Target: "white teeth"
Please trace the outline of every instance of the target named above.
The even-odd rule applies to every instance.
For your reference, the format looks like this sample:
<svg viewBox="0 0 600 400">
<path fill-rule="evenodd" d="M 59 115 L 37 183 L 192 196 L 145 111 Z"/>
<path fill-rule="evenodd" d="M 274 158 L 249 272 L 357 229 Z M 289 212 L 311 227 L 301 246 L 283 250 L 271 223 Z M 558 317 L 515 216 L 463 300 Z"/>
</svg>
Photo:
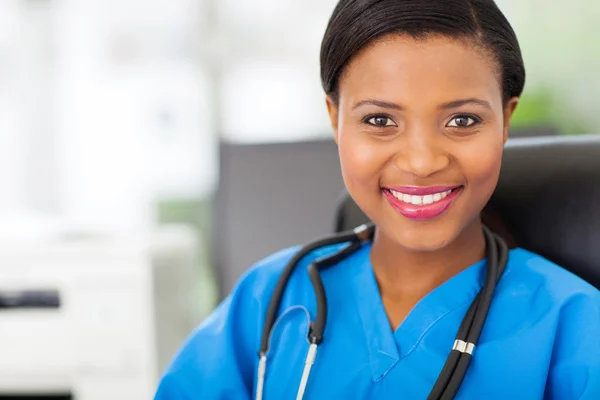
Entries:
<svg viewBox="0 0 600 400">
<path fill-rule="evenodd" d="M 390 191 L 393 196 L 402 201 L 408 203 L 415 205 L 427 205 L 432 204 L 441 200 L 445 198 L 450 194 L 451 194 L 452 190 L 447 191 L 423 196 L 418 196 L 405 194 L 391 190 Z"/>
</svg>

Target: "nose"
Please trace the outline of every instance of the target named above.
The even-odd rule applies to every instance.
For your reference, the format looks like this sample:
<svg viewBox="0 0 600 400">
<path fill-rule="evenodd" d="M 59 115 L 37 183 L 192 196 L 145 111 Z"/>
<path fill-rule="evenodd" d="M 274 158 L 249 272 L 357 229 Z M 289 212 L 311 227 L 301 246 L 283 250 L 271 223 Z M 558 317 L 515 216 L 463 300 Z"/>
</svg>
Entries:
<svg viewBox="0 0 600 400">
<path fill-rule="evenodd" d="M 445 169 L 451 163 L 451 158 L 440 143 L 441 138 L 436 138 L 424 133 L 418 133 L 407 135 L 395 157 L 395 166 L 402 171 L 419 178 L 426 178 L 436 173 Z"/>
</svg>

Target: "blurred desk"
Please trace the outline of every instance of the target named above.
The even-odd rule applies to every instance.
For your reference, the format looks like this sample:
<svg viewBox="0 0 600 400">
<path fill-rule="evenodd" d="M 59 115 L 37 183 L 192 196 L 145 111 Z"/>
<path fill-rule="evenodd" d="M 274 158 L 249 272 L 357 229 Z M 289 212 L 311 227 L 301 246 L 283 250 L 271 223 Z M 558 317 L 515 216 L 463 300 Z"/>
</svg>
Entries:
<svg viewBox="0 0 600 400">
<path fill-rule="evenodd" d="M 176 228 L 134 238 L 81 237 L 27 244 L 0 244 L 0 398 L 18 395 L 38 396 L 63 395 L 78 400 L 146 400 L 152 398 L 160 373 L 177 348 L 197 323 L 199 318 L 193 307 L 193 294 L 196 289 L 198 265 L 198 237 L 188 229 Z"/>
</svg>

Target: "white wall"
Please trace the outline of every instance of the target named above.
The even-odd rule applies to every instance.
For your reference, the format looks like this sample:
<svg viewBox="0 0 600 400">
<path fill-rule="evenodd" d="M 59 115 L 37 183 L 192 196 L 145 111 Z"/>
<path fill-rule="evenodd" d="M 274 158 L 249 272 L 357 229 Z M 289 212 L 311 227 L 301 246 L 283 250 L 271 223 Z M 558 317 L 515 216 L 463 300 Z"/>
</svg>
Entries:
<svg viewBox="0 0 600 400">
<path fill-rule="evenodd" d="M 225 71 L 222 103 L 224 112 L 223 133 L 226 138 L 238 141 L 251 141 L 290 140 L 309 135 L 329 136 L 329 130 L 319 78 L 319 46 L 327 22 L 337 0 L 254 0 L 250 1 L 218 0 L 222 33 L 228 40 L 228 56 Z M 528 72 L 527 90 L 532 92 L 543 87 L 548 87 L 570 107 L 556 112 L 572 113 L 574 118 L 588 119 L 592 126 L 600 123 L 600 114 L 595 110 L 600 86 L 600 3 L 594 0 L 575 0 L 567 2 L 556 0 L 496 0 L 499 6 L 507 16 L 519 36 Z"/>
<path fill-rule="evenodd" d="M 4 79 L 0 78 L 0 213 L 12 214 L 18 209 L 41 212 L 67 219 L 75 224 L 112 229 L 137 229 L 153 225 L 156 201 L 162 198 L 202 196 L 213 191 L 216 179 L 216 138 L 207 77 L 198 52 L 202 22 L 201 2 L 193 0 L 53 0 L 29 2 L 18 0 L 3 0 L 0 4 L 0 66 Z"/>
<path fill-rule="evenodd" d="M 226 39 L 226 46 L 221 103 L 222 116 L 221 120 L 222 134 L 227 140 L 243 142 L 262 141 L 288 141 L 302 139 L 308 136 L 317 137 L 330 136 L 330 130 L 319 75 L 319 51 L 321 39 L 331 12 L 335 4 L 333 0 L 306 1 L 294 0 L 257 0 L 242 2 L 235 0 L 220 0 L 218 9 L 220 18 L 221 33 Z"/>
<path fill-rule="evenodd" d="M 18 71 L 23 63 L 23 55 L 21 49 L 18 45 L 22 36 L 20 20 L 19 0 L 6 0 L 0 3 L 0 120 L 0 216 L 5 210 L 17 208 L 23 201 L 20 185 L 21 176 L 18 172 L 18 166 L 23 165 L 25 141 L 22 134 L 25 125 L 24 112 L 24 97 L 20 89 L 24 83 L 24 76 Z"/>
</svg>

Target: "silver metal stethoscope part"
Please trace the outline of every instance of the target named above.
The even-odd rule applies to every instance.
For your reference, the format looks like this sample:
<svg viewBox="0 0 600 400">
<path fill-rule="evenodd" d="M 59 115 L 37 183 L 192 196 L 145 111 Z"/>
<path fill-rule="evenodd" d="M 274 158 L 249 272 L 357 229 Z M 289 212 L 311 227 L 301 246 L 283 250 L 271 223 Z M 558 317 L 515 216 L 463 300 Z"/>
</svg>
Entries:
<svg viewBox="0 0 600 400">
<path fill-rule="evenodd" d="M 301 400 L 303 399 L 307 383 L 310 375 L 311 369 L 314 364 L 317 352 L 318 344 L 311 344 L 308 352 L 303 373 L 297 395 L 296 400 Z"/>
<path fill-rule="evenodd" d="M 466 353 L 472 355 L 473 355 L 474 350 L 476 346 L 472 343 L 468 343 L 464 341 L 460 340 L 456 340 L 452 349 L 458 351 L 462 353 Z"/>
<path fill-rule="evenodd" d="M 264 383 L 266 371 L 266 366 L 267 360 L 266 355 L 262 355 L 259 361 L 258 372 L 257 389 L 256 400 L 262 400 L 263 396 L 264 388 Z"/>
<path fill-rule="evenodd" d="M 303 400 L 304 395 L 312 367 L 314 365 L 316 357 L 318 345 L 316 344 L 310 344 L 301 380 L 298 390 L 296 400 Z M 264 383 L 266 371 L 266 363 L 267 361 L 266 356 L 262 355 L 260 359 L 258 367 L 257 389 L 256 394 L 256 400 L 262 400 L 264 391 Z"/>
</svg>

